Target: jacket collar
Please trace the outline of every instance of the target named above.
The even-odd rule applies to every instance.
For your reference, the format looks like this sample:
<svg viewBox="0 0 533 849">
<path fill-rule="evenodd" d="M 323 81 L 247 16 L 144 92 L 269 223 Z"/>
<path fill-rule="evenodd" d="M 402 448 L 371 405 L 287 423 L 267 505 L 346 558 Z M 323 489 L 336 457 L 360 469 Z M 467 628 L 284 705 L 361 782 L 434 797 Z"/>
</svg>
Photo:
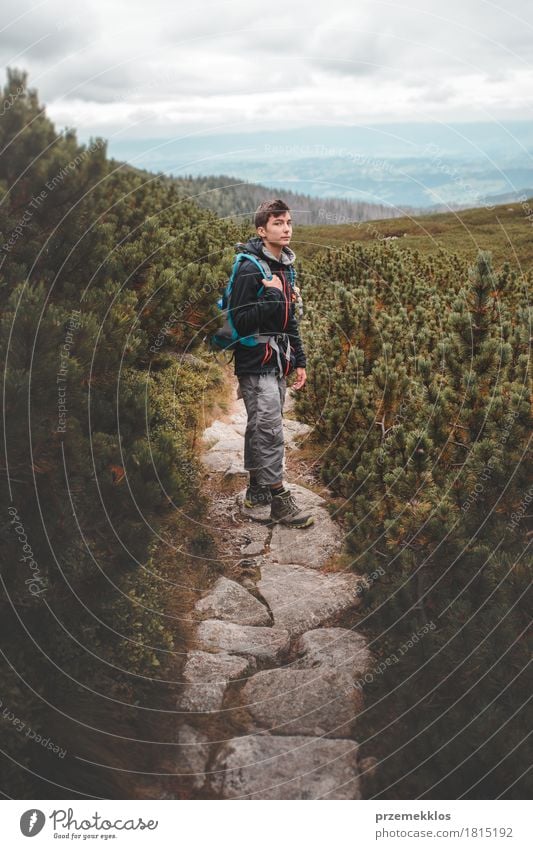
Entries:
<svg viewBox="0 0 533 849">
<path fill-rule="evenodd" d="M 274 261 L 285 265 L 289 265 L 293 264 L 296 258 L 295 253 L 287 246 L 283 246 L 279 261 L 270 251 L 268 251 L 264 246 L 263 242 L 260 237 L 256 236 L 249 239 L 245 244 L 240 243 L 236 246 L 239 248 L 244 248 L 245 251 L 253 253 L 268 260 Z"/>
</svg>

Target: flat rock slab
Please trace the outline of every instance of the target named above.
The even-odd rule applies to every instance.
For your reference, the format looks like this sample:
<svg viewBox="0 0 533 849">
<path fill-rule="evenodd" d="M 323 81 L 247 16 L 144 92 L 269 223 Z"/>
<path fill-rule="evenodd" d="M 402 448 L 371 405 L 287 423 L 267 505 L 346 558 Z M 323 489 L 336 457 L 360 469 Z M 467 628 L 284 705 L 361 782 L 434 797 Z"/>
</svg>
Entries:
<svg viewBox="0 0 533 849">
<path fill-rule="evenodd" d="M 248 557 L 253 557 L 262 554 L 265 548 L 265 542 L 257 541 L 249 544 L 241 548 L 242 554 Z"/>
<path fill-rule="evenodd" d="M 214 654 L 202 651 L 189 651 L 183 674 L 184 683 L 176 703 L 177 709 L 182 711 L 208 713 L 221 710 L 225 693 L 229 682 L 241 679 L 252 669 L 256 666 L 254 659 L 223 653 Z"/>
<path fill-rule="evenodd" d="M 210 619 L 200 623 L 197 628 L 196 637 L 197 647 L 202 650 L 224 652 L 247 656 L 251 656 L 260 660 L 273 662 L 279 660 L 289 648 L 290 637 L 288 631 L 277 627 L 237 625 L 233 623 Z"/>
<path fill-rule="evenodd" d="M 350 673 L 356 679 L 363 676 L 371 669 L 373 660 L 372 655 L 368 647 L 366 638 L 362 635 L 349 629 L 337 628 L 319 628 L 307 632 L 300 637 L 296 647 L 297 651 L 302 656 L 292 665 L 292 669 L 303 668 L 318 668 L 327 667 Z"/>
<path fill-rule="evenodd" d="M 208 738 L 190 726 L 185 725 L 180 728 L 177 740 L 178 746 L 176 746 L 177 754 L 176 775 L 189 777 L 187 783 L 193 790 L 201 790 L 206 780 L 205 772 L 210 752 L 210 748 Z"/>
<path fill-rule="evenodd" d="M 243 442 L 241 437 L 238 434 L 230 433 L 224 438 L 219 440 L 213 447 L 213 452 L 223 452 L 231 454 L 237 459 L 240 459 L 237 454 L 242 447 Z"/>
<path fill-rule="evenodd" d="M 244 436 L 247 424 L 247 415 L 246 410 L 242 401 L 238 401 L 239 406 L 239 411 L 233 414 L 231 418 L 231 426 L 235 432 L 239 434 L 242 438 Z"/>
<path fill-rule="evenodd" d="M 271 563 L 265 559 L 261 564 L 261 579 L 257 585 L 260 592 L 267 602 L 274 617 L 274 624 L 287 630 L 292 635 L 300 634 L 325 623 L 335 615 L 343 611 L 354 607 L 360 603 L 360 595 L 358 591 L 360 580 L 356 575 L 341 573 L 330 573 L 326 574 L 295 564 L 283 564 Z M 293 544 L 293 555 L 296 548 Z"/>
<path fill-rule="evenodd" d="M 307 800 L 330 799 L 347 800 L 361 798 L 357 760 L 358 744 L 348 740 L 332 740 L 293 736 L 279 737 L 267 735 L 256 736 L 236 738 L 223 745 L 216 758 L 212 768 L 215 772 L 212 782 L 212 788 L 222 799 L 252 798 L 268 800 Z"/>
<path fill-rule="evenodd" d="M 232 439 L 237 440 L 241 438 L 241 434 L 237 431 L 233 425 L 223 422 L 219 420 L 215 420 L 209 427 L 205 429 L 202 435 L 203 439 L 207 442 L 216 443 L 222 440 Z"/>
<path fill-rule="evenodd" d="M 283 422 L 285 442 L 286 447 L 290 449 L 294 449 L 298 447 L 299 441 L 309 434 L 312 428 L 308 425 L 298 421 L 284 418 Z"/>
<path fill-rule="evenodd" d="M 241 514 L 252 521 L 264 524 L 268 523 L 270 518 L 270 505 L 265 506 L 259 505 L 252 508 L 248 508 L 244 506 L 244 500 L 246 489 L 243 489 L 235 498 Z M 265 529 L 265 541 L 270 531 L 270 529 Z"/>
<path fill-rule="evenodd" d="M 244 625 L 270 625 L 270 617 L 267 608 L 237 582 L 221 577 L 217 581 L 209 593 L 195 604 L 195 612 L 203 619 L 219 619 L 233 622 Z"/>
<path fill-rule="evenodd" d="M 315 521 L 313 525 L 304 529 L 293 529 L 280 524 L 274 525 L 270 546 L 270 556 L 273 561 L 287 564 L 294 563 L 314 568 L 321 568 L 334 553 L 339 551 L 343 542 L 342 530 L 331 518 L 323 505 L 325 501 L 310 490 L 294 484 L 289 484 L 289 488 L 293 494 L 298 505 L 303 509 L 312 513 Z"/>
<path fill-rule="evenodd" d="M 216 445 L 215 448 L 203 453 L 201 457 L 202 463 L 212 471 L 224 473 L 226 475 L 248 475 L 243 466 L 242 453 L 237 448 L 230 450 L 216 450 Z"/>
<path fill-rule="evenodd" d="M 259 672 L 248 679 L 241 692 L 241 703 L 260 726 L 277 735 L 288 734 L 335 737 L 339 738 L 348 737 L 357 716 L 363 708 L 362 693 L 354 687 L 353 676 L 349 673 L 326 667 L 309 669 L 278 668 Z"/>
<path fill-rule="evenodd" d="M 284 413 L 292 412 L 294 410 L 296 397 L 297 397 L 297 391 L 295 390 L 288 389 L 285 396 Z"/>
<path fill-rule="evenodd" d="M 244 556 L 257 556 L 263 552 L 270 535 L 270 528 L 265 525 L 254 522 L 249 522 L 245 527 L 245 531 L 243 535 L 240 539 L 240 550 Z"/>
<path fill-rule="evenodd" d="M 214 421 L 203 433 L 203 438 L 208 445 L 202 455 L 202 461 L 209 469 L 227 474 L 246 474 L 243 463 L 244 445 L 244 434 L 246 429 L 247 417 L 241 400 L 242 410 L 234 413 L 228 422 Z M 285 444 L 288 449 L 296 448 L 298 440 L 305 436 L 310 430 L 308 425 L 292 420 L 283 420 Z"/>
</svg>

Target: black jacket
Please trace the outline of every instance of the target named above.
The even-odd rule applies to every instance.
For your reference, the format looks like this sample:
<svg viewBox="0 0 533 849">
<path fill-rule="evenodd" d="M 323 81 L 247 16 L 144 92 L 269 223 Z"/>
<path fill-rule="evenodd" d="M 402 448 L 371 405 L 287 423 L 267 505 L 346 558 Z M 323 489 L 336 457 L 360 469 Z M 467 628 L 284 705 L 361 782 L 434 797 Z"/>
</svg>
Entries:
<svg viewBox="0 0 533 849">
<path fill-rule="evenodd" d="M 306 366 L 306 359 L 299 332 L 298 323 L 295 314 L 295 304 L 291 298 L 291 289 L 288 277 L 288 269 L 294 262 L 296 254 L 287 246 L 283 247 L 280 261 L 264 248 L 262 240 L 258 237 L 253 237 L 246 243 L 237 247 L 242 252 L 254 254 L 266 261 L 272 272 L 282 280 L 284 287 L 284 292 L 272 287 L 264 287 L 263 292 L 258 296 L 258 291 L 263 285 L 262 280 L 263 276 L 255 265 L 249 260 L 243 260 L 240 264 L 233 283 L 230 303 L 234 325 L 240 336 L 245 336 L 258 331 L 262 334 L 288 334 L 292 351 L 289 373 L 293 368 Z M 277 370 L 277 357 L 265 342 L 251 347 L 238 343 L 235 347 L 235 374 L 238 376 L 246 374 L 259 374 Z M 285 358 L 282 358 L 283 364 L 287 365 Z"/>
</svg>

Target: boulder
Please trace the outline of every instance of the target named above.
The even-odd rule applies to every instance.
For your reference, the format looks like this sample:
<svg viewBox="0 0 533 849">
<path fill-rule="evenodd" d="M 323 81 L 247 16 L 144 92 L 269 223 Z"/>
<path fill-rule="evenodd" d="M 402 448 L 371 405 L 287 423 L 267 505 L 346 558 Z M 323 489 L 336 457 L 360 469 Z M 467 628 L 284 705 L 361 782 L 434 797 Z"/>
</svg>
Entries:
<svg viewBox="0 0 533 849">
<path fill-rule="evenodd" d="M 311 432 L 311 427 L 308 425 L 298 421 L 284 418 L 283 420 L 284 438 L 286 447 L 290 449 L 294 449 L 298 447 L 298 443 Z"/>
<path fill-rule="evenodd" d="M 284 409 L 283 407 L 284 414 L 289 413 L 294 411 L 295 403 L 297 395 L 297 391 L 293 391 L 289 388 L 286 393 L 285 398 Z"/>
<path fill-rule="evenodd" d="M 307 800 L 330 799 L 347 800 L 361 798 L 357 765 L 358 744 L 352 741 L 317 739 L 307 737 L 258 735 L 251 737 L 238 737 L 224 744 L 218 753 L 212 768 L 215 774 L 212 780 L 212 788 L 222 799 L 252 798 L 264 800 Z"/>
<path fill-rule="evenodd" d="M 354 687 L 353 677 L 348 673 L 325 667 L 309 669 L 294 669 L 290 667 L 261 671 L 249 678 L 241 691 L 241 703 L 260 726 L 277 735 L 288 734 L 336 737 L 340 738 L 349 737 L 355 719 L 363 707 L 362 693 Z"/>
<path fill-rule="evenodd" d="M 201 458 L 204 465 L 212 471 L 220 472 L 226 475 L 248 475 L 244 469 L 241 453 L 235 443 L 232 447 L 219 450 L 216 446 L 203 454 Z"/>
<path fill-rule="evenodd" d="M 188 776 L 188 783 L 193 790 L 197 791 L 202 789 L 206 778 L 205 772 L 210 753 L 210 748 L 208 744 L 208 738 L 190 726 L 184 724 L 178 732 L 177 745 L 177 754 L 176 775 L 182 778 Z"/>
<path fill-rule="evenodd" d="M 254 522 L 249 522 L 245 527 L 245 531 L 243 535 L 240 539 L 240 550 L 244 556 L 257 556 L 263 552 L 270 535 L 270 529 L 267 525 Z"/>
<path fill-rule="evenodd" d="M 240 421 L 238 416 L 233 416 L 228 423 L 218 420 L 214 421 L 203 433 L 203 438 L 209 446 L 202 455 L 202 461 L 209 469 L 227 474 L 246 474 L 243 465 L 243 438 L 240 432 Z M 239 430 L 235 429 L 236 425 Z"/>
<path fill-rule="evenodd" d="M 265 543 L 260 541 L 254 541 L 241 548 L 241 551 L 243 555 L 250 557 L 258 556 L 263 552 L 265 547 Z"/>
<path fill-rule="evenodd" d="M 198 626 L 196 634 L 197 647 L 202 650 L 213 651 L 220 651 L 257 658 L 258 660 L 274 662 L 280 659 L 289 647 L 289 635 L 286 630 L 275 627 L 238 625 L 228 622 L 212 619 L 201 622 Z"/>
<path fill-rule="evenodd" d="M 270 617 L 267 608 L 237 582 L 221 577 L 217 581 L 209 593 L 195 604 L 195 611 L 203 619 L 220 619 L 246 625 L 270 625 Z"/>
<path fill-rule="evenodd" d="M 215 444 L 222 440 L 228 439 L 229 434 L 235 441 L 240 435 L 230 426 L 219 420 L 215 420 L 209 427 L 204 430 L 203 435 L 203 439 L 207 442 L 211 442 Z"/>
<path fill-rule="evenodd" d="M 189 651 L 183 674 L 184 683 L 176 703 L 177 709 L 182 711 L 207 713 L 217 711 L 221 709 L 225 692 L 230 681 L 237 680 L 245 676 L 251 669 L 255 669 L 255 660 L 225 653 L 214 654 L 202 651 Z"/>
<path fill-rule="evenodd" d="M 274 624 L 289 631 L 291 635 L 296 635 L 317 627 L 328 621 L 335 615 L 360 604 L 360 595 L 358 591 L 360 580 L 356 575 L 343 573 L 330 573 L 326 574 L 295 564 L 281 564 L 271 563 L 265 559 L 261 564 L 261 578 L 257 585 L 260 592 L 267 602 L 274 617 Z M 298 547 L 293 544 L 291 554 L 295 554 Z"/>
<path fill-rule="evenodd" d="M 297 644 L 296 648 L 301 657 L 294 663 L 292 668 L 308 668 L 327 667 L 350 673 L 354 680 L 364 676 L 371 668 L 373 659 L 364 636 L 349 629 L 339 628 L 318 628 L 302 635 Z"/>
</svg>

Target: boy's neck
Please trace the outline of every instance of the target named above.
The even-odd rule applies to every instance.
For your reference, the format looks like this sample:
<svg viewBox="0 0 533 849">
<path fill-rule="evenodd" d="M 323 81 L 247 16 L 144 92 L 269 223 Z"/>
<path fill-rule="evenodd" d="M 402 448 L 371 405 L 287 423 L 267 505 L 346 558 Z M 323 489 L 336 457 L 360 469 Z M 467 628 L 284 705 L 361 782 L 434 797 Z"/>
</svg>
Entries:
<svg viewBox="0 0 533 849">
<path fill-rule="evenodd" d="M 279 260 L 282 253 L 283 247 L 279 247 L 271 245 L 266 239 L 262 239 L 263 246 Z"/>
</svg>

